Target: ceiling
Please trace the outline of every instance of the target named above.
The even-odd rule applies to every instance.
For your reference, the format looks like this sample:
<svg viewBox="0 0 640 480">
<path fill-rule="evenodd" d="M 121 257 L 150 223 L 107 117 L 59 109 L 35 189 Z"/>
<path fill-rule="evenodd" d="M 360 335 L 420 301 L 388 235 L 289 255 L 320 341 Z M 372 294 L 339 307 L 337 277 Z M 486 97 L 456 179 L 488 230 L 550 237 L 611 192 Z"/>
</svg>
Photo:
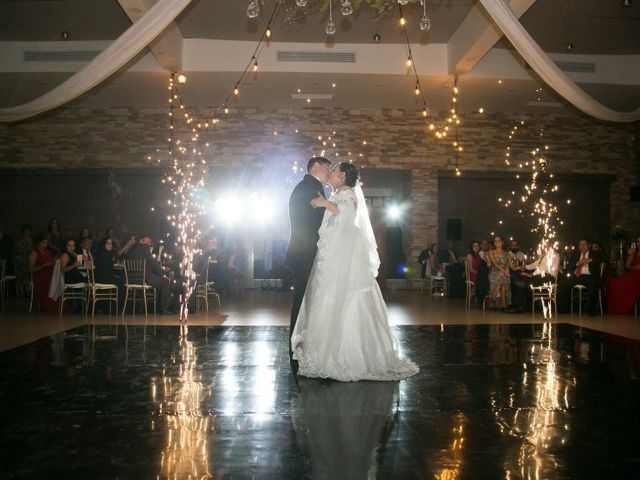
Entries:
<svg viewBox="0 0 640 480">
<path fill-rule="evenodd" d="M 571 55 L 580 56 L 581 62 L 591 55 L 640 55 L 640 0 L 632 0 L 631 5 L 625 8 L 620 0 L 537 0 L 521 18 L 521 23 L 547 53 L 567 53 L 567 43 L 573 44 Z M 333 97 L 327 100 L 313 100 L 311 106 L 342 107 L 421 108 L 412 92 L 415 79 L 409 75 L 289 72 L 258 72 L 247 77 L 239 105 L 266 108 L 310 107 L 304 100 L 291 99 L 295 91 L 332 93 Z M 0 42 L 60 41 L 61 32 L 67 31 L 72 41 L 114 40 L 132 24 L 117 0 L 0 0 Z M 535 78 L 503 78 L 499 73 L 478 76 L 471 73 L 460 78 L 462 111 L 472 112 L 482 106 L 488 110 L 509 112 L 565 109 L 566 103 Z M 276 1 L 267 0 L 259 18 L 249 19 L 245 12 L 248 0 L 195 0 L 176 21 L 184 39 L 212 39 L 258 41 Z M 75 102 L 94 107 L 117 105 L 163 105 L 165 98 L 167 73 L 158 69 L 146 72 L 122 71 Z M 423 45 L 447 44 L 476 3 L 476 0 L 427 0 L 427 11 L 434 24 L 430 32 L 421 32 L 417 25 L 423 8 L 417 4 L 407 5 L 404 9 L 410 43 Z M 339 0 L 334 0 L 334 15 L 338 28 L 331 41 L 337 44 L 373 44 L 373 34 L 380 34 L 382 44 L 403 44 L 402 33 L 398 26 L 396 9 L 377 14 L 365 5 L 350 17 L 342 17 L 339 12 Z M 295 9 L 295 0 L 284 0 L 272 25 L 273 41 L 326 44 L 328 39 L 324 29 L 328 13 L 317 10 L 320 0 L 309 0 L 307 8 Z M 70 76 L 71 72 L 0 72 L 0 106 L 15 105 L 37 97 Z M 184 95 L 192 105 L 211 105 L 221 101 L 237 80 L 238 72 L 203 71 L 188 73 L 189 82 Z M 640 106 L 640 81 L 627 81 L 614 83 L 586 83 L 582 85 L 587 91 L 612 108 L 627 110 Z M 425 75 L 420 78 L 430 107 L 437 110 L 448 108 L 452 78 L 446 75 Z M 495 48 L 512 50 L 508 41 L 500 40 Z"/>
</svg>

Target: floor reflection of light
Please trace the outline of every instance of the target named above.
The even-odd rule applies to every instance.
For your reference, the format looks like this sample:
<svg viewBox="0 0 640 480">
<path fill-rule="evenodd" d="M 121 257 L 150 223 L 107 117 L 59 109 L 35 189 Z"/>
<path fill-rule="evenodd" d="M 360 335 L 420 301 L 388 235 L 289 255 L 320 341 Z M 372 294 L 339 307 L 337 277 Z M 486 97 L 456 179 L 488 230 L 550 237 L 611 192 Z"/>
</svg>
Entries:
<svg viewBox="0 0 640 480">
<path fill-rule="evenodd" d="M 464 443 L 464 427 L 465 419 L 464 414 L 459 413 L 454 417 L 455 424 L 452 430 L 453 436 L 450 447 L 442 452 L 444 456 L 443 461 L 447 465 L 435 472 L 435 480 L 454 480 L 458 478 L 463 461 L 462 450 Z"/>
<path fill-rule="evenodd" d="M 193 343 L 187 340 L 188 326 L 181 326 L 181 334 L 179 340 L 179 349 L 175 362 L 179 362 L 177 375 L 172 378 L 170 368 L 164 367 L 162 375 L 162 394 L 158 392 L 156 377 L 151 379 L 151 395 L 158 408 L 159 415 L 165 415 L 167 438 L 160 459 L 161 478 L 210 478 L 208 459 L 208 437 L 210 419 L 202 415 L 201 405 L 210 392 L 203 387 L 200 373 L 197 369 L 197 350 Z"/>
<path fill-rule="evenodd" d="M 252 391 L 254 398 L 253 411 L 258 415 L 269 413 L 273 411 L 275 403 L 276 392 L 275 391 L 275 383 L 276 373 L 274 368 L 258 367 L 255 372 L 253 380 L 253 386 Z M 257 420 L 263 419 L 260 415 Z"/>
<path fill-rule="evenodd" d="M 230 366 L 235 364 L 238 355 L 237 346 L 235 342 L 225 342 L 223 346 L 223 362 L 226 366 Z"/>
<path fill-rule="evenodd" d="M 491 403 L 501 432 L 505 432 L 514 437 L 522 439 L 515 461 L 517 465 L 510 465 L 510 461 L 505 462 L 505 478 L 518 478 L 533 479 L 553 477 L 558 465 L 551 451 L 555 446 L 566 444 L 569 427 L 565 421 L 570 407 L 571 392 L 575 385 L 573 379 L 559 371 L 558 361 L 561 357 L 556 348 L 555 327 L 550 323 L 545 323 L 542 328 L 540 340 L 532 346 L 529 352 L 530 368 L 523 364 L 522 392 L 526 395 L 534 387 L 535 403 L 534 408 L 517 408 L 511 419 L 507 418 L 507 412 L 513 411 L 500 408 L 495 398 Z M 509 407 L 514 406 L 512 392 L 508 399 Z"/>
</svg>

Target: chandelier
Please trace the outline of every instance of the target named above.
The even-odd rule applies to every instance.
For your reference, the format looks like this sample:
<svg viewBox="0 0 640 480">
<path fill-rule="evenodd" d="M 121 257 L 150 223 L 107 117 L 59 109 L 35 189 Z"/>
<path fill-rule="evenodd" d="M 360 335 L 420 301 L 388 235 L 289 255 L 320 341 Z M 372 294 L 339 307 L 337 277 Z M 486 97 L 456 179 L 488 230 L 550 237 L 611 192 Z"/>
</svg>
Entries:
<svg viewBox="0 0 640 480">
<path fill-rule="evenodd" d="M 342 16 L 349 16 L 356 10 L 365 4 L 380 16 L 387 10 L 393 9 L 396 5 L 404 6 L 410 3 L 419 3 L 423 8 L 422 15 L 419 21 L 419 26 L 422 31 L 429 31 L 432 26 L 431 18 L 427 13 L 427 0 L 288 0 L 288 3 L 292 3 L 292 13 L 286 17 L 292 19 L 299 18 L 300 10 L 309 9 L 315 4 L 321 12 L 328 10 L 329 14 L 329 18 L 325 27 L 325 31 L 327 35 L 333 35 L 336 31 L 336 25 L 333 16 L 333 3 L 339 3 Z M 264 0 L 250 0 L 247 5 L 246 9 L 246 13 L 249 18 L 255 18 L 259 16 L 264 5 Z M 276 0 L 282 2 L 287 2 L 287 0 Z"/>
</svg>

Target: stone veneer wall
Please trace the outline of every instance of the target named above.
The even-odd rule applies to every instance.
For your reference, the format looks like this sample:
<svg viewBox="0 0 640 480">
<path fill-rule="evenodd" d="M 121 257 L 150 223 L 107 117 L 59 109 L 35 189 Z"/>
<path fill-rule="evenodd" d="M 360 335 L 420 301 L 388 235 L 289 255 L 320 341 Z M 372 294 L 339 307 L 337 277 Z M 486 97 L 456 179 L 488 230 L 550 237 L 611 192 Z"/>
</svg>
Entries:
<svg viewBox="0 0 640 480">
<path fill-rule="evenodd" d="M 438 170 L 454 170 L 450 142 L 438 141 L 427 131 L 424 120 L 419 113 L 393 110 L 304 108 L 293 110 L 262 111 L 254 109 L 240 109 L 231 112 L 226 119 L 202 136 L 211 146 L 204 152 L 211 165 L 251 165 L 292 164 L 296 160 L 304 164 L 311 154 L 318 153 L 322 146 L 317 137 L 331 135 L 332 130 L 342 159 L 350 150 L 357 163 L 368 168 L 409 170 L 411 174 L 411 255 L 415 256 L 422 246 L 437 240 Z M 46 170 L 101 168 L 160 168 L 153 155 L 166 148 L 167 124 L 166 110 L 156 108 L 113 108 L 102 110 L 89 110 L 78 107 L 68 107 L 35 119 L 8 126 L 0 125 L 0 169 L 29 169 Z M 614 175 L 610 193 L 610 213 L 612 225 L 620 225 L 631 232 L 637 229 L 638 210 L 629 200 L 629 188 L 636 183 L 636 148 L 634 144 L 634 126 L 609 124 L 578 116 L 563 117 L 545 114 L 521 116 L 507 116 L 499 114 L 470 115 L 462 116 L 459 138 L 465 149 L 460 156 L 461 169 L 488 172 L 505 170 L 504 158 L 507 135 L 512 125 L 524 118 L 537 129 L 543 126 L 545 143 L 550 149 L 548 157 L 558 173 Z M 520 146 L 526 149 L 534 145 L 523 140 Z M 328 152 L 336 151 L 328 145 Z"/>
</svg>

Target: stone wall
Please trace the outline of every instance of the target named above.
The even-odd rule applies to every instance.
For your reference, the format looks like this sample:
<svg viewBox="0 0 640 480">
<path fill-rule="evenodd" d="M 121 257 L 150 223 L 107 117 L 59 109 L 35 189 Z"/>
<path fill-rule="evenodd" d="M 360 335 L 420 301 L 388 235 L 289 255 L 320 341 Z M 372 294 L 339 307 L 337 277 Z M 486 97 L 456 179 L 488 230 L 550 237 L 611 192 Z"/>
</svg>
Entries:
<svg viewBox="0 0 640 480">
<path fill-rule="evenodd" d="M 436 140 L 429 132 L 420 112 L 407 112 L 394 110 L 305 108 L 293 110 L 262 111 L 254 109 L 234 110 L 219 123 L 202 135 L 202 141 L 211 144 L 203 153 L 211 166 L 255 165 L 261 167 L 293 165 L 296 160 L 302 164 L 312 155 L 323 148 L 318 136 L 329 142 L 325 147 L 332 158 L 351 158 L 362 168 L 407 170 L 411 171 L 411 255 L 415 256 L 419 249 L 438 238 L 438 172 L 454 169 L 451 141 Z M 78 107 L 67 107 L 35 119 L 8 126 L 0 125 L 0 168 L 6 171 L 30 169 L 46 172 L 74 169 L 162 169 L 165 157 L 168 117 L 165 110 L 154 108 L 113 108 L 105 110 L 89 110 Z M 513 140 L 524 151 L 536 145 L 539 130 L 543 129 L 543 143 L 549 146 L 548 156 L 556 172 L 567 174 L 606 174 L 613 178 L 610 188 L 610 222 L 633 232 L 637 230 L 638 210 L 629 200 L 629 188 L 638 182 L 636 175 L 637 144 L 634 140 L 634 126 L 609 124 L 578 116 L 563 117 L 547 114 L 508 116 L 497 114 L 472 114 L 464 116 L 457 136 L 464 148 L 458 159 L 462 171 L 499 172 L 508 170 L 504 162 L 505 149 L 510 128 L 525 118 L 529 131 Z"/>
</svg>

